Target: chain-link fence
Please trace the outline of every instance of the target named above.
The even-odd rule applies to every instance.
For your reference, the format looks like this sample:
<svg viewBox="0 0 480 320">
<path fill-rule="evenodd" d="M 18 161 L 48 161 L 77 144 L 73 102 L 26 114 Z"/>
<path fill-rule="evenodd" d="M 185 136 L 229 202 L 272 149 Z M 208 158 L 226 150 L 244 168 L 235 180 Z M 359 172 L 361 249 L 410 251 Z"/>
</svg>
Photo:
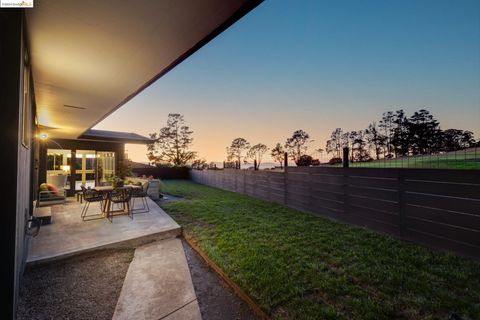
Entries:
<svg viewBox="0 0 480 320">
<path fill-rule="evenodd" d="M 427 168 L 450 169 L 480 169 L 480 147 L 471 148 L 438 154 L 420 155 L 416 155 L 387 159 L 374 160 L 362 162 L 349 161 L 350 167 L 361 167 L 384 168 Z"/>
</svg>

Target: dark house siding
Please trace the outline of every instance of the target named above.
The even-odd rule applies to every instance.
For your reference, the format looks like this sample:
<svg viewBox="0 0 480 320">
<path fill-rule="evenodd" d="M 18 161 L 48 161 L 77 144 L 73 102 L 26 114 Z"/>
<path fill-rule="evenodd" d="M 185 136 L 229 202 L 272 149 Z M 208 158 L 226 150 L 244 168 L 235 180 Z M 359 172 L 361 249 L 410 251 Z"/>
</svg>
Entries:
<svg viewBox="0 0 480 320">
<path fill-rule="evenodd" d="M 24 268 L 24 264 L 28 248 L 28 240 L 25 234 L 27 221 L 32 211 L 32 194 L 31 181 L 34 175 L 32 171 L 32 161 L 36 145 L 32 128 L 35 111 L 33 87 L 31 80 L 28 86 L 28 93 L 24 100 L 24 59 L 27 48 L 23 32 L 23 11 L 19 9 L 0 9 L 0 24 L 4 32 L 0 32 L 0 104 L 2 111 L 2 117 L 0 117 L 0 124 L 4 134 L 2 139 L 3 165 L 4 175 L 2 181 L 2 204 L 0 230 L 2 269 L 0 276 L 1 289 L 0 294 L 0 319 L 14 319 L 15 315 L 19 284 Z M 24 108 L 24 101 L 31 101 L 30 108 Z M 23 123 L 27 124 L 24 130 Z"/>
</svg>

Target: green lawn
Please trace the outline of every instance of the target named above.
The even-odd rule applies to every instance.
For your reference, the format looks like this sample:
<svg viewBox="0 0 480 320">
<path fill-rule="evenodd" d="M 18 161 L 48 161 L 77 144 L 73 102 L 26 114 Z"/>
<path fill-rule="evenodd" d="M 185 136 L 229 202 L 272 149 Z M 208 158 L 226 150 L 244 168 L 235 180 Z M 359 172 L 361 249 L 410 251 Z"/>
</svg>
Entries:
<svg viewBox="0 0 480 320">
<path fill-rule="evenodd" d="M 184 201 L 168 203 L 164 207 L 185 230 L 198 241 L 201 248 L 273 318 L 289 319 L 446 319 L 453 311 L 465 319 L 480 319 L 480 264 L 466 259 L 434 251 L 359 228 L 352 227 L 309 215 L 286 207 L 246 196 L 200 185 L 187 181 L 165 181 L 164 192 L 185 197 Z"/>
<path fill-rule="evenodd" d="M 413 156 L 387 160 L 382 159 L 369 162 L 354 162 L 349 165 L 353 167 L 377 167 L 400 168 L 404 167 L 413 168 L 428 168 L 461 169 L 480 169 L 480 149 L 470 149 L 456 152 L 452 152 L 440 155 Z"/>
</svg>

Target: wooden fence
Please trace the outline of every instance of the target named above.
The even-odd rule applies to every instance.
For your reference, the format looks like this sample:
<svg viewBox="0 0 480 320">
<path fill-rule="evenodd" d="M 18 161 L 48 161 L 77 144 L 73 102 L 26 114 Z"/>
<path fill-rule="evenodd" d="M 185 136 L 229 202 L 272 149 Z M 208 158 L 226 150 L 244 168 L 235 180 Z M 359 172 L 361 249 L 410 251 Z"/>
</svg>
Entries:
<svg viewBox="0 0 480 320">
<path fill-rule="evenodd" d="M 307 212 L 329 217 L 348 223 L 365 227 L 429 246 L 454 252 L 476 258 L 480 258 L 480 170 L 400 169 L 300 167 L 290 167 L 284 172 L 241 170 L 230 169 L 220 170 L 191 170 L 191 179 L 196 182 L 286 205 Z"/>
</svg>

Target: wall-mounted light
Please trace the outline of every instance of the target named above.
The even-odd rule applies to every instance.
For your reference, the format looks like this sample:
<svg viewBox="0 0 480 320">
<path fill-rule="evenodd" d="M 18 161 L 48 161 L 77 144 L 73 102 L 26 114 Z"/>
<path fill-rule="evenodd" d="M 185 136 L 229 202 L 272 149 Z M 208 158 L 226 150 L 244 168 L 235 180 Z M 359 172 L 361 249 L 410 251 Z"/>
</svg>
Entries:
<svg viewBox="0 0 480 320">
<path fill-rule="evenodd" d="M 55 144 L 61 149 L 63 150 L 63 147 L 56 141 L 50 138 L 49 137 L 47 133 L 43 132 L 39 134 L 38 137 L 40 140 L 45 141 L 53 142 Z"/>
<path fill-rule="evenodd" d="M 63 171 L 68 172 L 70 171 L 70 165 L 62 165 L 61 168 Z"/>
</svg>

